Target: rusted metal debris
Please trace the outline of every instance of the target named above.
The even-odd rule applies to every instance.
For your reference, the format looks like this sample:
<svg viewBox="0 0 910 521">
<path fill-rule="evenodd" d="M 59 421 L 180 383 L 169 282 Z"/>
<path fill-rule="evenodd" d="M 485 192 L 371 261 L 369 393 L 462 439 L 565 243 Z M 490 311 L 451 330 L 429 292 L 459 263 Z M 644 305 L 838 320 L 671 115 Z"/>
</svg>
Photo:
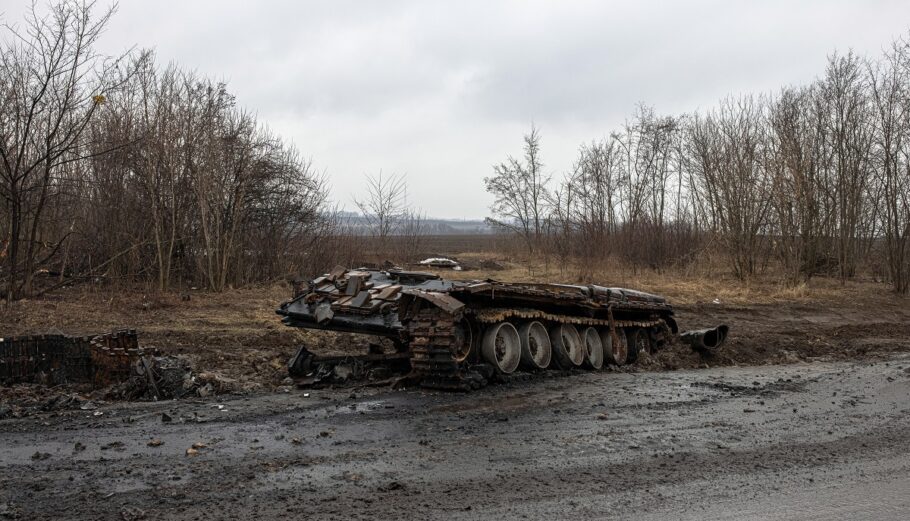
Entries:
<svg viewBox="0 0 910 521">
<path fill-rule="evenodd" d="M 390 338 L 408 354 L 412 378 L 429 387 L 465 390 L 482 386 L 494 375 L 513 373 L 520 365 L 532 371 L 556 367 L 564 369 L 583 366 L 597 370 L 607 364 L 633 363 L 641 352 L 651 353 L 680 338 L 672 307 L 663 297 L 629 289 L 598 286 L 528 283 L 506 283 L 493 280 L 456 281 L 443 279 L 431 273 L 360 268 L 351 270 L 338 267 L 297 290 L 293 299 L 281 305 L 277 312 L 288 326 L 376 335 Z M 699 352 L 708 354 L 724 343 L 729 328 L 722 327 L 685 333 L 681 337 Z M 329 372 L 333 360 L 322 359 L 319 371 Z M 319 358 L 306 350 L 303 356 L 312 363 Z M 297 374 L 315 375 L 292 363 Z"/>
<path fill-rule="evenodd" d="M 321 356 L 301 347 L 288 362 L 289 374 L 295 377 L 299 386 L 308 387 L 320 387 L 329 385 L 346 383 L 350 380 L 367 380 L 371 382 L 387 382 L 391 376 L 390 368 L 400 365 L 407 367 L 410 354 L 406 352 L 382 353 L 370 353 L 357 356 Z"/>
<path fill-rule="evenodd" d="M 105 335 L 73 337 L 61 335 L 34 335 L 0 339 L 0 383 L 36 382 L 57 384 L 64 383 L 90 383 L 94 387 L 103 387 L 128 380 L 133 366 L 141 357 L 151 354 L 139 347 L 136 330 L 119 330 Z"/>
<path fill-rule="evenodd" d="M 158 356 L 157 350 L 140 348 L 136 330 L 121 330 L 102 335 L 74 337 L 56 334 L 23 336 L 0 339 L 0 385 L 27 383 L 52 385 L 67 384 L 90 385 L 92 389 L 104 389 L 107 397 L 119 399 L 162 399 L 179 398 L 189 395 L 203 396 L 230 391 L 232 383 L 210 373 L 195 373 L 187 360 L 172 356 Z"/>
<path fill-rule="evenodd" d="M 689 344 L 693 349 L 703 354 L 710 354 L 718 348 L 725 342 L 729 329 L 727 325 L 722 325 L 715 328 L 696 330 L 685 332 L 680 335 L 680 340 L 685 343 Z"/>
</svg>

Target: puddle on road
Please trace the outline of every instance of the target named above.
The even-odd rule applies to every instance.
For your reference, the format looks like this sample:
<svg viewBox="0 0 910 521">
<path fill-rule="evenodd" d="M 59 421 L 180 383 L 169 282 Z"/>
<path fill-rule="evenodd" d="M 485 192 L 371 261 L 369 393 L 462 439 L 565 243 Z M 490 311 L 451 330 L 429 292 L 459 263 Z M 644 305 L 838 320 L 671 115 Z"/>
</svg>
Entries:
<svg viewBox="0 0 910 521">
<path fill-rule="evenodd" d="M 340 407 L 336 410 L 338 414 L 351 413 L 368 412 L 379 409 L 386 409 L 386 402 L 382 400 L 372 400 L 370 401 L 359 402 Z"/>
<path fill-rule="evenodd" d="M 359 413 L 363 414 L 376 411 L 382 411 L 391 410 L 396 407 L 385 400 L 369 400 L 345 404 L 341 403 L 310 409 L 306 411 L 306 418 L 322 419 L 333 416 Z"/>
</svg>

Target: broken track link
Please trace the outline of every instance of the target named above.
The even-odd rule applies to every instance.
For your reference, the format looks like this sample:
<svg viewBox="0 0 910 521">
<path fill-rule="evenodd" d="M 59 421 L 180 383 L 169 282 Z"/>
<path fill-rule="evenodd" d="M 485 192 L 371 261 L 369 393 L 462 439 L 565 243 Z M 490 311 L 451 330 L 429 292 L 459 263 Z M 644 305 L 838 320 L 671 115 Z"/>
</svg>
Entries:
<svg viewBox="0 0 910 521">
<path fill-rule="evenodd" d="M 153 350 L 147 352 L 138 345 L 136 330 L 117 330 L 108 334 L 74 337 L 57 334 L 0 338 L 0 383 L 32 382 L 45 378 L 51 383 L 89 383 L 98 388 L 125 381 L 130 377 L 137 361 L 147 354 L 154 354 Z"/>
<path fill-rule="evenodd" d="M 487 378 L 479 372 L 470 368 L 466 360 L 459 360 L 460 340 L 456 333 L 457 321 L 456 317 L 438 308 L 428 307 L 420 309 L 408 325 L 408 329 L 411 339 L 411 363 L 413 374 L 423 387 L 436 389 L 468 391 L 482 387 L 487 384 Z"/>
</svg>

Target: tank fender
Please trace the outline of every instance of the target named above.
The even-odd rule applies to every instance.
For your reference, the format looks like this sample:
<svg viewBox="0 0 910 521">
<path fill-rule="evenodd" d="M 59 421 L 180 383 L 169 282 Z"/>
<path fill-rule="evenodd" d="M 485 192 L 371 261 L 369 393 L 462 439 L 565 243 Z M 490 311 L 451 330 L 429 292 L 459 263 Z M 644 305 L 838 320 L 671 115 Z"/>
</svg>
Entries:
<svg viewBox="0 0 910 521">
<path fill-rule="evenodd" d="M 421 290 L 419 289 L 406 289 L 401 292 L 415 298 L 424 300 L 448 313 L 452 315 L 460 314 L 466 304 L 446 293 Z"/>
</svg>

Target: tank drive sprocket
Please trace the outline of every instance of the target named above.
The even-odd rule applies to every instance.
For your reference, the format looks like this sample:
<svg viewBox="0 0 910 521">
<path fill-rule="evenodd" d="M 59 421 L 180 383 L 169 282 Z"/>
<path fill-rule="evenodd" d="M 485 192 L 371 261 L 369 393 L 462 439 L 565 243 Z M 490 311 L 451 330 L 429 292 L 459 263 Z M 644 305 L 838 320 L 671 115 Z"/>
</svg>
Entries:
<svg viewBox="0 0 910 521">
<path fill-rule="evenodd" d="M 481 372 L 471 368 L 467 361 L 473 346 L 472 329 L 466 321 L 435 307 L 423 307 L 406 326 L 410 337 L 412 368 L 414 375 L 423 387 L 438 389 L 468 391 L 484 386 L 488 381 Z"/>
</svg>

